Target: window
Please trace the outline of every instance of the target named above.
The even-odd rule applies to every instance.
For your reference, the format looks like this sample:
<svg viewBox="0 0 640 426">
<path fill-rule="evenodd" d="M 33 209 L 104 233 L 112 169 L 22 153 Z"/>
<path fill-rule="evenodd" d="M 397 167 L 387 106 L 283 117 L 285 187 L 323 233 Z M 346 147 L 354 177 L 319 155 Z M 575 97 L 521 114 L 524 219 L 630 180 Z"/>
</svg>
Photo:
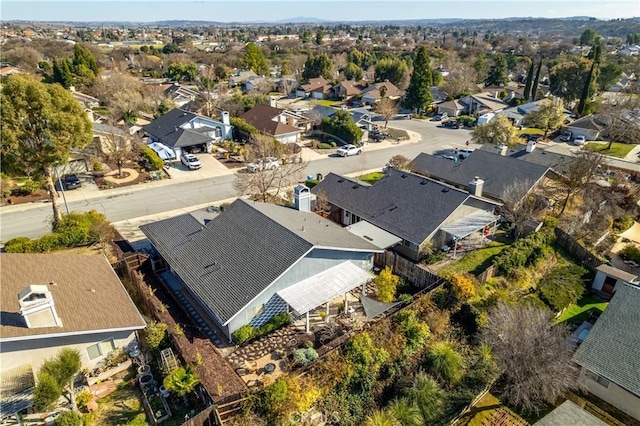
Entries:
<svg viewBox="0 0 640 426">
<path fill-rule="evenodd" d="M 96 359 L 96 358 L 107 355 L 110 352 L 116 349 L 115 343 L 113 339 L 109 339 L 95 344 L 87 347 L 86 349 L 90 360 Z"/>
<path fill-rule="evenodd" d="M 586 370 L 585 375 L 586 377 L 595 382 L 607 388 L 609 387 L 610 381 L 604 377 L 600 375 L 589 370 Z"/>
<path fill-rule="evenodd" d="M 250 320 L 260 315 L 264 312 L 264 304 L 260 304 L 247 310 L 247 319 Z"/>
</svg>

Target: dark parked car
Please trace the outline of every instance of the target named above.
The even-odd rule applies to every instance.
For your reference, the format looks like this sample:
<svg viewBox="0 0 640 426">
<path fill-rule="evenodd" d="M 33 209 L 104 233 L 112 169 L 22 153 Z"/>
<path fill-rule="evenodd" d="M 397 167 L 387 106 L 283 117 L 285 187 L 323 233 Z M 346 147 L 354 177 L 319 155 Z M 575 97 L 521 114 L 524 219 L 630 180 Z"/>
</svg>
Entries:
<svg viewBox="0 0 640 426">
<path fill-rule="evenodd" d="M 445 127 L 455 129 L 460 129 L 461 125 L 457 121 L 453 120 L 448 120 L 443 123 L 443 127 Z"/>
<path fill-rule="evenodd" d="M 562 134 L 560 138 L 561 141 L 568 142 L 572 140 L 573 135 L 571 131 L 567 131 Z"/>
<path fill-rule="evenodd" d="M 381 141 L 385 139 L 388 137 L 388 133 L 385 132 L 373 131 L 370 134 L 370 138 L 374 140 L 375 141 Z"/>
<path fill-rule="evenodd" d="M 77 176 L 78 175 L 72 174 L 68 174 L 70 175 L 65 175 L 63 178 L 63 182 L 64 188 L 65 190 L 69 190 L 76 189 L 82 187 L 81 182 Z"/>
</svg>

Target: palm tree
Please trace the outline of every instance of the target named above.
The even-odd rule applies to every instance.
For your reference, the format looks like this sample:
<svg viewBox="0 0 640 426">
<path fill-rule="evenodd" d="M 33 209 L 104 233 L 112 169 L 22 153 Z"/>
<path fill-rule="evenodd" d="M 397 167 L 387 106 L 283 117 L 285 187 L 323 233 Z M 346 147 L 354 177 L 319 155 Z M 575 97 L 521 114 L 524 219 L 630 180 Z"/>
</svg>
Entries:
<svg viewBox="0 0 640 426">
<path fill-rule="evenodd" d="M 189 405 L 186 396 L 193 391 L 196 385 L 200 383 L 199 379 L 195 371 L 191 365 L 187 365 L 184 367 L 179 367 L 175 369 L 164 378 L 163 383 L 165 389 L 171 391 L 184 398 L 185 405 Z"/>
<path fill-rule="evenodd" d="M 444 393 L 439 387 L 437 382 L 422 371 L 415 376 L 413 384 L 408 393 L 409 400 L 415 404 L 420 412 L 424 424 L 437 417 L 441 412 L 443 403 Z"/>
<path fill-rule="evenodd" d="M 401 426 L 401 424 L 390 412 L 381 410 L 375 410 L 366 417 L 364 422 L 364 426 Z"/>
<path fill-rule="evenodd" d="M 421 413 L 417 406 L 408 399 L 406 398 L 402 398 L 393 401 L 388 408 L 389 413 L 393 415 L 399 422 L 403 426 L 420 426 L 424 424 Z"/>
</svg>

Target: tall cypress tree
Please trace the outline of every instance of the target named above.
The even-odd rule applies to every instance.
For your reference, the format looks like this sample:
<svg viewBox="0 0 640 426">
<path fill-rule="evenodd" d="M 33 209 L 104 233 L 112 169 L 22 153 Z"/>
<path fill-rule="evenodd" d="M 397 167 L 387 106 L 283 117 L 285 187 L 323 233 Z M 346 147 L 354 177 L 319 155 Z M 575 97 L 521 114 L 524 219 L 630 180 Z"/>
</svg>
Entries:
<svg viewBox="0 0 640 426">
<path fill-rule="evenodd" d="M 433 84 L 433 72 L 431 68 L 426 46 L 420 46 L 417 53 L 413 66 L 413 71 L 406 94 L 405 101 L 405 107 L 418 110 L 426 108 L 433 100 L 430 89 Z"/>
<path fill-rule="evenodd" d="M 529 101 L 531 93 L 532 83 L 533 83 L 534 73 L 535 63 L 533 59 L 531 59 L 531 65 L 530 65 L 526 79 L 526 82 L 523 95 L 525 100 Z"/>
<path fill-rule="evenodd" d="M 598 66 L 602 57 L 602 50 L 600 42 L 597 39 L 596 42 L 593 46 L 589 54 L 589 56 L 593 61 L 589 72 L 585 81 L 584 86 L 582 91 L 577 109 L 578 114 L 582 115 L 586 108 L 587 102 L 590 96 L 591 87 L 594 80 L 594 76 Z"/>
<path fill-rule="evenodd" d="M 540 58 L 538 65 L 537 70 L 533 84 L 531 89 L 531 93 L 532 101 L 536 101 L 537 90 L 539 82 L 539 78 L 541 73 L 542 62 L 542 58 Z"/>
</svg>

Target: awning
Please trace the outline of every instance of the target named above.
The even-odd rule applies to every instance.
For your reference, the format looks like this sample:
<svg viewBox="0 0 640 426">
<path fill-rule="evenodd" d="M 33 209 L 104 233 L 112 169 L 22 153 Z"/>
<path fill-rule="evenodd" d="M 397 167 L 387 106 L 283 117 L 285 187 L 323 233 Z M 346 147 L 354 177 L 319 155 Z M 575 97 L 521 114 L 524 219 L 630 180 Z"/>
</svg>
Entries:
<svg viewBox="0 0 640 426">
<path fill-rule="evenodd" d="M 622 233 L 618 235 L 620 236 L 618 237 L 622 237 L 637 243 L 640 243 L 640 223 L 636 222 L 634 222 L 633 226 Z"/>
<path fill-rule="evenodd" d="M 363 284 L 364 284 L 374 277 L 371 274 L 350 261 L 344 262 L 277 292 L 277 293 L 297 314 L 302 315 Z"/>
<path fill-rule="evenodd" d="M 383 303 L 363 295 L 361 295 L 360 300 L 363 306 L 365 313 L 366 317 L 370 319 L 374 318 L 380 315 L 393 307 L 397 305 L 402 302 Z"/>
<path fill-rule="evenodd" d="M 459 240 L 473 233 L 498 220 L 501 217 L 483 210 L 476 210 L 476 211 L 441 228 L 442 231 L 446 232 Z"/>
<path fill-rule="evenodd" d="M 380 228 L 365 221 L 360 221 L 345 228 L 353 234 L 363 238 L 380 249 L 385 249 L 400 243 L 402 239 Z"/>
<path fill-rule="evenodd" d="M 162 160 L 171 160 L 176 158 L 173 150 L 163 144 L 158 142 L 155 142 L 148 145 L 153 151 L 155 151 Z"/>
</svg>

